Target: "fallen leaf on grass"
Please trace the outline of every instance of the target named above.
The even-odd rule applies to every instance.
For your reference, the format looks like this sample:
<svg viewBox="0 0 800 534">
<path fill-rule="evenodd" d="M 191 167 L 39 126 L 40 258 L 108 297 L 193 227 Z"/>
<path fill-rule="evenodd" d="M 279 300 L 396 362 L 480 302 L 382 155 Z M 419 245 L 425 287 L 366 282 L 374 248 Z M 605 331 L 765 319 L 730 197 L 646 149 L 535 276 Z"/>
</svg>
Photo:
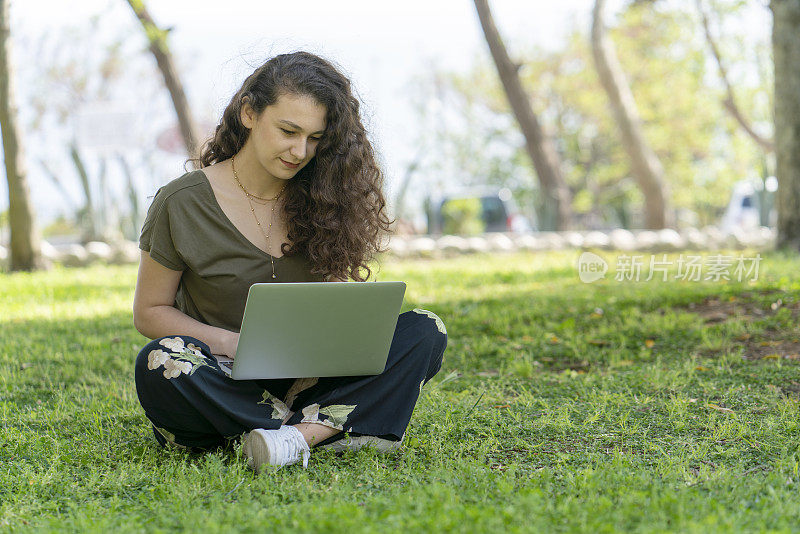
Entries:
<svg viewBox="0 0 800 534">
<path fill-rule="evenodd" d="M 696 365 L 695 370 L 700 371 L 708 371 L 709 369 L 709 368 L 702 366 L 697 366 Z"/>
<path fill-rule="evenodd" d="M 751 334 L 747 333 L 745 333 L 735 338 L 740 341 L 745 341 L 750 339 L 751 338 Z"/>
<path fill-rule="evenodd" d="M 776 346 L 780 345 L 780 341 L 763 341 L 758 344 L 761 346 Z"/>
<path fill-rule="evenodd" d="M 602 340 L 590 340 L 587 342 L 591 345 L 598 346 L 606 346 L 610 343 L 609 342 Z"/>
<path fill-rule="evenodd" d="M 716 404 L 709 403 L 708 402 L 707 407 L 715 410 L 727 413 L 733 413 L 735 412 L 731 409 L 727 408 L 716 405 Z"/>
<path fill-rule="evenodd" d="M 762 357 L 765 359 L 777 360 L 781 358 L 781 355 L 776 353 L 771 353 L 773 354 L 768 354 Z"/>
<path fill-rule="evenodd" d="M 560 339 L 556 336 L 554 335 L 550 337 L 549 342 L 552 344 L 558 344 L 560 343 Z"/>
<path fill-rule="evenodd" d="M 504 405 L 495 405 L 492 407 L 500 409 L 505 409 L 510 408 L 510 405 L 506 404 L 502 404 Z"/>
<path fill-rule="evenodd" d="M 655 345 L 655 341 L 651 339 L 646 339 L 645 341 L 645 345 L 647 348 L 651 348 Z"/>
</svg>

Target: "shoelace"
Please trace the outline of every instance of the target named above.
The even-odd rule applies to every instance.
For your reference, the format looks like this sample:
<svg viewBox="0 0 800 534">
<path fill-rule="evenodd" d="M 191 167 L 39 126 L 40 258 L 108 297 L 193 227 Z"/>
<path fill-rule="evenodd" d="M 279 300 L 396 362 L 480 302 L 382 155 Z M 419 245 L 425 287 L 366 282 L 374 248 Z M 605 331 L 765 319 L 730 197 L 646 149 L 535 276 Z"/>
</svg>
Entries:
<svg viewBox="0 0 800 534">
<path fill-rule="evenodd" d="M 281 439 L 275 445 L 282 448 L 282 454 L 279 456 L 290 461 L 302 455 L 303 468 L 307 468 L 308 463 L 310 456 L 310 449 L 306 443 L 305 439 L 299 431 L 294 427 L 291 426 L 281 427 Z"/>
</svg>

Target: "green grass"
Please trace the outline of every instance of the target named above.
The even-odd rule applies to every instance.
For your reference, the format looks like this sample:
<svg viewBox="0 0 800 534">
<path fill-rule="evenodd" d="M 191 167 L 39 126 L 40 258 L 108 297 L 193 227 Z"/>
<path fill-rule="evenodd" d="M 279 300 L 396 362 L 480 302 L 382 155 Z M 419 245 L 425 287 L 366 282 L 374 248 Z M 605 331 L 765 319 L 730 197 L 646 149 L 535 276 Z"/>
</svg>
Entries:
<svg viewBox="0 0 800 534">
<path fill-rule="evenodd" d="M 798 256 L 766 254 L 758 282 L 615 282 L 612 275 L 592 284 L 580 283 L 574 264 L 577 252 L 465 257 L 449 260 L 384 261 L 377 279 L 408 282 L 404 311 L 420 306 L 436 312 L 447 324 L 449 343 L 441 373 L 424 388 L 401 452 L 384 457 L 368 450 L 337 457 L 328 451 L 315 452 L 306 471 L 297 465 L 256 477 L 233 451 L 196 455 L 157 447 L 135 394 L 132 365 L 136 354 L 147 341 L 132 326 L 131 308 L 136 269 L 132 266 L 0 275 L 0 528 L 13 529 L 120 531 L 340 531 L 679 531 L 683 532 L 792 531 L 800 524 L 800 438 L 798 393 L 800 389 Z"/>
</svg>

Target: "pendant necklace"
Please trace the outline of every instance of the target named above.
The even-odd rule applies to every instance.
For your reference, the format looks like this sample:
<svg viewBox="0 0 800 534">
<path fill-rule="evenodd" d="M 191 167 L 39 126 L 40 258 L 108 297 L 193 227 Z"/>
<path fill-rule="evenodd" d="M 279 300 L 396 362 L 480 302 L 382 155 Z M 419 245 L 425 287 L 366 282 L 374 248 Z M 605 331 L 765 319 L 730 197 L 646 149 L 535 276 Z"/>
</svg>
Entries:
<svg viewBox="0 0 800 534">
<path fill-rule="evenodd" d="M 244 193 L 247 199 L 251 209 L 251 211 L 261 232 L 265 237 L 267 241 L 267 249 L 270 250 L 270 235 L 272 224 L 275 205 L 274 203 L 271 208 L 269 225 L 267 233 L 265 232 L 255 212 L 251 198 L 263 201 L 276 201 L 284 191 L 286 185 L 285 183 L 276 196 L 272 198 L 264 198 L 253 195 L 246 190 L 239 180 L 237 172 L 234 163 L 234 159 L 232 156 L 231 163 L 234 177 L 237 183 Z M 270 257 L 272 268 L 272 277 L 273 279 L 277 278 L 274 267 L 274 258 L 268 251 L 267 253 Z"/>
</svg>

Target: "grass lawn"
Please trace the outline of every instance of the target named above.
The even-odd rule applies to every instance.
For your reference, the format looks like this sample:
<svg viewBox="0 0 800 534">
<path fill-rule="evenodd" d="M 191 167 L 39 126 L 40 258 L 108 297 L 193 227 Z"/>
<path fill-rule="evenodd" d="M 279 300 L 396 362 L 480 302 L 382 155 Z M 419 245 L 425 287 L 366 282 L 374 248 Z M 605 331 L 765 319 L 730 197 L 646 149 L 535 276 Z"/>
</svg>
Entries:
<svg viewBox="0 0 800 534">
<path fill-rule="evenodd" d="M 370 450 L 336 456 L 329 451 L 314 452 L 307 471 L 297 465 L 256 477 L 235 452 L 200 455 L 158 448 L 136 397 L 133 378 L 133 359 L 147 340 L 133 328 L 131 312 L 136 266 L 98 267 L 0 275 L 0 527 L 13 529 L 124 531 L 365 531 L 679 531 L 683 532 L 792 531 L 800 527 L 800 326 L 800 257 L 772 253 L 764 255 L 757 281 L 615 281 L 613 272 L 591 285 L 580 282 L 575 265 L 577 251 L 404 261 L 385 258 L 377 279 L 408 282 L 403 312 L 419 306 L 438 313 L 447 326 L 449 341 L 441 373 L 424 388 L 401 451 L 385 457 Z"/>
</svg>

